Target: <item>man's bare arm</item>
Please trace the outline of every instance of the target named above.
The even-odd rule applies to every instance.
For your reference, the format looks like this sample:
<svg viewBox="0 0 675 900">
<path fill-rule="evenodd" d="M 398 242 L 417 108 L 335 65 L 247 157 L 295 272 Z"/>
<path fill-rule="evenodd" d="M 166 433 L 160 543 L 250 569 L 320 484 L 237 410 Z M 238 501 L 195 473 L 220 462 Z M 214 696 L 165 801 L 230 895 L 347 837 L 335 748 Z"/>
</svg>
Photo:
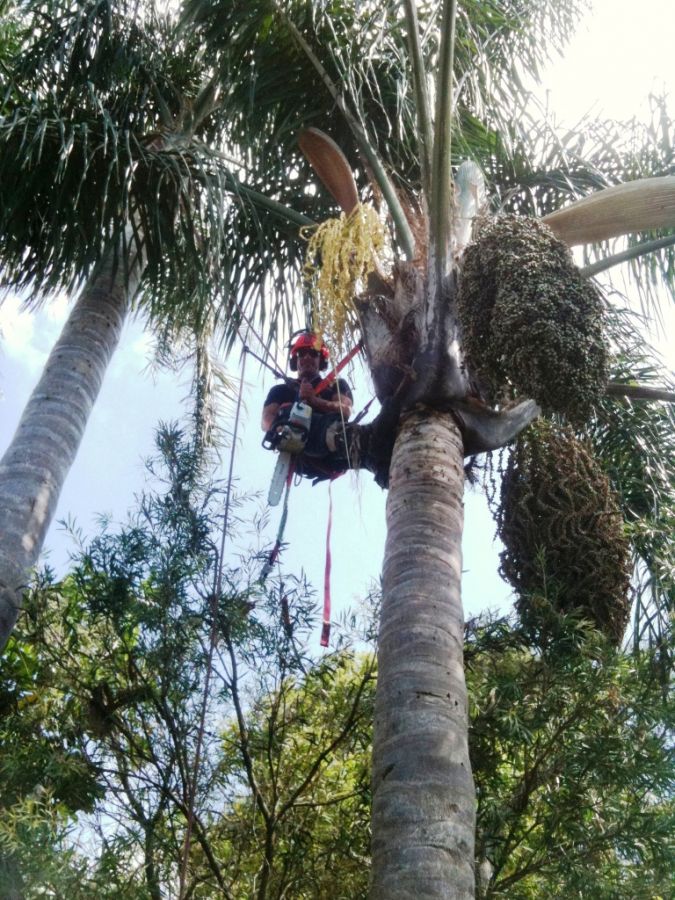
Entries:
<svg viewBox="0 0 675 900">
<path fill-rule="evenodd" d="M 346 421 L 351 414 L 352 408 L 352 400 L 344 394 L 340 394 L 335 390 L 330 400 L 323 399 L 315 394 L 314 390 L 309 382 L 302 382 L 299 389 L 299 399 L 304 402 L 317 412 L 324 414 L 341 414 Z"/>
<path fill-rule="evenodd" d="M 261 424 L 262 430 L 266 432 L 270 430 L 280 408 L 280 404 L 276 403 L 272 403 L 267 405 L 263 408 Z"/>
</svg>

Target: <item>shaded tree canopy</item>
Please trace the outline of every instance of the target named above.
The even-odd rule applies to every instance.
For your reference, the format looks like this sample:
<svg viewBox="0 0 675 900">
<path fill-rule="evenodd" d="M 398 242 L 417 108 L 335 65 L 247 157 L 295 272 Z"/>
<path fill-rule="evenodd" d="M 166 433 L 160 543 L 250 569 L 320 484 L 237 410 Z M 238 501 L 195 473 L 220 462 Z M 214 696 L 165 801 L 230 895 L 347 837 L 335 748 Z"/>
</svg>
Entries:
<svg viewBox="0 0 675 900">
<path fill-rule="evenodd" d="M 225 896 L 366 897 L 369 877 L 370 755 L 374 677 L 372 607 L 361 624 L 344 620 L 337 650 L 319 659 L 312 657 L 317 635 L 313 595 L 304 583 L 281 571 L 264 591 L 256 584 L 261 559 L 244 556 L 225 568 L 224 590 L 216 607 L 211 601 L 223 491 L 199 470 L 189 440 L 171 430 L 160 433 L 161 460 L 153 464 L 154 478 L 127 525 L 119 530 L 104 522 L 102 532 L 78 550 L 71 573 L 59 583 L 46 574 L 36 584 L 0 671 L 1 879 L 35 898 L 46 887 L 76 896 L 153 897 L 176 887 L 190 807 L 195 809 L 186 896 Z M 579 616 L 551 614 L 546 644 L 517 622 L 486 616 L 467 624 L 466 663 L 470 698 L 470 748 L 478 799 L 476 863 L 482 897 L 570 896 L 578 891 L 597 898 L 670 896 L 673 870 L 673 706 L 658 653 L 618 651 Z M 192 778 L 213 624 L 217 646 L 196 783 Z M 231 540 L 246 526 L 244 498 L 237 498 Z M 361 649 L 349 645 L 351 630 Z M 87 854 L 78 849 L 86 834 Z"/>
</svg>

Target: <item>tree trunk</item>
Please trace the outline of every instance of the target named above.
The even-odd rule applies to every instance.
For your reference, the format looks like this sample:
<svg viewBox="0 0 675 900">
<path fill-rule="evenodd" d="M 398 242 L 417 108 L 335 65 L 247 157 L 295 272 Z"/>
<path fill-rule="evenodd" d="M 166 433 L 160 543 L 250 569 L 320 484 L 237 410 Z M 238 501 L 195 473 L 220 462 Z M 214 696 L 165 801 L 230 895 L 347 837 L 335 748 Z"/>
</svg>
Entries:
<svg viewBox="0 0 675 900">
<path fill-rule="evenodd" d="M 387 540 L 385 548 L 373 753 L 373 849 L 372 900 L 402 900 L 406 898 L 469 898 L 474 896 L 474 852 L 475 796 L 468 753 L 468 709 L 463 664 L 463 617 L 460 592 L 463 513 L 463 451 L 461 435 L 449 415 L 423 408 L 404 416 L 392 459 L 387 510 Z"/>
<path fill-rule="evenodd" d="M 134 264 L 127 279 L 121 262 L 115 269 L 112 252 L 82 291 L 50 355 L 40 379 L 27 404 L 13 439 L 0 463 L 0 650 L 6 644 L 17 617 L 31 568 L 36 564 L 63 485 L 75 457 L 109 362 L 118 343 L 129 305 L 128 298 L 133 295 L 140 276 L 140 266 Z"/>
</svg>

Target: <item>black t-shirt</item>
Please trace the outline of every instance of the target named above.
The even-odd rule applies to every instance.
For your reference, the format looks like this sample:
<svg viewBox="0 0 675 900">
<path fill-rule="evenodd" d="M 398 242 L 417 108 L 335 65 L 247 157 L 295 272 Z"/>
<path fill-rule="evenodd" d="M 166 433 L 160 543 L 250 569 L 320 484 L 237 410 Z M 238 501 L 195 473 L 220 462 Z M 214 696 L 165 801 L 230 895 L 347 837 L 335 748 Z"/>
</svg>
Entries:
<svg viewBox="0 0 675 900">
<path fill-rule="evenodd" d="M 299 381 L 288 383 L 284 383 L 273 386 L 268 393 L 264 405 L 292 403 L 296 400 L 298 395 Z M 337 379 L 337 384 L 335 381 L 325 389 L 319 393 L 319 397 L 326 400 L 333 400 L 337 392 L 338 385 L 340 396 L 345 396 L 351 400 L 353 400 L 352 392 L 347 382 L 342 379 Z M 313 386 L 318 385 L 322 379 L 322 376 L 318 375 L 312 381 Z"/>
</svg>

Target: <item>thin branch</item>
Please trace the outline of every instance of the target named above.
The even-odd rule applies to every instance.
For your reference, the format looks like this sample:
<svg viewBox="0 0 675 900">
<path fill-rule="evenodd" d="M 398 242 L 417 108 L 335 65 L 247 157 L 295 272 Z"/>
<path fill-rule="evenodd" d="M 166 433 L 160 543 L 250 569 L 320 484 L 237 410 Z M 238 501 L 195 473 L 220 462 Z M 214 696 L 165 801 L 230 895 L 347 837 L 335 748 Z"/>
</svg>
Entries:
<svg viewBox="0 0 675 900">
<path fill-rule="evenodd" d="M 228 889 L 220 866 L 208 839 L 208 830 L 197 813 L 192 810 L 172 791 L 167 792 L 175 807 L 180 810 L 186 820 L 192 819 L 194 833 L 209 863 L 211 869 L 218 883 L 221 892 L 221 896 L 227 900 L 233 900 L 233 896 Z"/>
<path fill-rule="evenodd" d="M 249 187 L 242 183 L 232 175 L 228 173 L 226 179 L 228 185 L 234 194 L 238 194 L 244 196 L 254 204 L 262 207 L 288 221 L 301 227 L 316 225 L 314 220 L 271 198 Z"/>
<path fill-rule="evenodd" d="M 427 210 L 431 202 L 431 180 L 433 141 L 432 120 L 426 80 L 426 74 L 420 40 L 416 4 L 415 0 L 404 0 L 410 56 L 410 60 L 416 101 L 416 111 L 418 126 L 418 144 L 423 191 L 427 202 Z"/>
<path fill-rule="evenodd" d="M 258 191 L 248 186 L 238 178 L 230 170 L 223 173 L 217 172 L 224 176 L 227 189 L 232 193 L 248 198 L 253 204 L 266 209 L 291 223 L 296 224 L 300 227 L 312 226 L 317 224 L 313 219 Z M 181 157 L 194 159 L 198 156 L 194 151 L 198 150 L 203 156 L 207 163 L 215 159 L 223 161 L 231 166 L 240 164 L 230 156 L 196 139 L 192 139 L 191 146 L 182 151 Z M 165 155 L 171 151 L 163 150 Z"/>
<path fill-rule="evenodd" d="M 609 396 L 623 397 L 627 397 L 638 400 L 659 400 L 669 402 L 675 402 L 675 392 L 663 387 L 653 387 L 645 385 L 615 382 L 611 382 L 607 385 L 606 392 Z"/>
<path fill-rule="evenodd" d="M 348 109 L 342 94 L 309 45 L 285 11 L 275 3 L 276 11 L 284 21 L 296 41 L 318 73 L 350 128 L 360 148 L 366 157 L 384 197 L 394 222 L 396 230 L 407 259 L 412 260 L 415 254 L 415 243 L 413 235 L 395 189 L 387 174 L 381 161 L 360 124 Z"/>
<path fill-rule="evenodd" d="M 451 135 L 453 108 L 453 80 L 456 0 L 444 0 L 441 27 L 441 45 L 436 88 L 437 100 L 434 133 L 433 158 L 431 182 L 432 188 L 430 218 L 430 231 L 435 250 L 434 255 L 438 282 L 446 275 L 450 252 L 451 216 L 452 205 L 451 198 L 452 179 L 451 174 Z"/>
<path fill-rule="evenodd" d="M 596 262 L 580 269 L 581 274 L 586 277 L 591 277 L 614 266 L 641 256 L 675 244 L 675 234 L 653 240 L 642 242 L 617 254 Z"/>
<path fill-rule="evenodd" d="M 360 790 L 355 790 L 344 794 L 338 795 L 323 801 L 314 800 L 306 801 L 296 801 L 294 804 L 294 808 L 300 808 L 304 807 L 312 809 L 322 807 L 329 806 L 344 802 L 346 800 L 356 797 L 362 796 L 363 792 Z"/>
<path fill-rule="evenodd" d="M 249 785 L 267 827 L 272 821 L 272 815 L 266 803 L 255 774 L 253 759 L 250 751 L 248 731 L 239 693 L 238 668 L 233 646 L 228 634 L 225 643 L 230 659 L 232 674 L 231 681 L 229 686 L 236 716 L 240 739 L 238 749 L 241 754 Z"/>
<path fill-rule="evenodd" d="M 335 738 L 315 759 L 306 775 L 291 793 L 289 797 L 280 809 L 276 819 L 281 820 L 294 805 L 296 801 L 313 781 L 324 762 L 330 755 L 348 736 L 357 718 L 361 697 L 368 683 L 372 677 L 372 662 L 364 674 L 355 694 L 345 722 L 340 732 Z"/>
</svg>

